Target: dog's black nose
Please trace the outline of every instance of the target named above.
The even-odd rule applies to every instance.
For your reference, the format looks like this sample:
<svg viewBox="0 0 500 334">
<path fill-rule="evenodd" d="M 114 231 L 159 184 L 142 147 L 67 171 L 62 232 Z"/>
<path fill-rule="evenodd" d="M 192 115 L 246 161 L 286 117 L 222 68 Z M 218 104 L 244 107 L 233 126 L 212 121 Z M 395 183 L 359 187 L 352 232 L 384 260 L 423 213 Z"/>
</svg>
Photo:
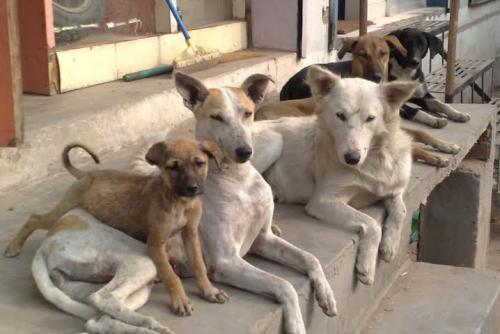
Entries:
<svg viewBox="0 0 500 334">
<path fill-rule="evenodd" d="M 243 162 L 247 161 L 251 156 L 252 154 L 252 148 L 248 146 L 243 146 L 236 148 L 235 152 L 236 156 L 238 159 L 238 161 Z"/>
<path fill-rule="evenodd" d="M 383 73 L 379 72 L 375 72 L 374 71 L 373 76 L 374 81 L 379 82 L 381 81 L 383 77 Z"/>
<path fill-rule="evenodd" d="M 186 196 L 187 195 L 193 196 L 198 194 L 200 187 L 195 183 L 191 184 L 188 184 L 185 189 Z"/>
<path fill-rule="evenodd" d="M 346 163 L 351 165 L 355 165 L 359 163 L 361 157 L 359 152 L 352 152 L 344 154 L 344 158 Z"/>
</svg>

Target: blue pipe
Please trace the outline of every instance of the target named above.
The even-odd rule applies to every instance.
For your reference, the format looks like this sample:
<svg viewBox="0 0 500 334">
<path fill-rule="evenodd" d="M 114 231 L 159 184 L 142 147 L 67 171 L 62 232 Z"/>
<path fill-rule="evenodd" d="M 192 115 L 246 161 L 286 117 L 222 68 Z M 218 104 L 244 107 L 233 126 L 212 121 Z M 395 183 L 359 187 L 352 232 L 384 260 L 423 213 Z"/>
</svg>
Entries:
<svg viewBox="0 0 500 334">
<path fill-rule="evenodd" d="M 191 38 L 187 29 L 183 21 L 179 15 L 178 11 L 172 0 L 166 0 L 167 4 L 169 7 L 185 39 L 188 40 Z"/>
</svg>

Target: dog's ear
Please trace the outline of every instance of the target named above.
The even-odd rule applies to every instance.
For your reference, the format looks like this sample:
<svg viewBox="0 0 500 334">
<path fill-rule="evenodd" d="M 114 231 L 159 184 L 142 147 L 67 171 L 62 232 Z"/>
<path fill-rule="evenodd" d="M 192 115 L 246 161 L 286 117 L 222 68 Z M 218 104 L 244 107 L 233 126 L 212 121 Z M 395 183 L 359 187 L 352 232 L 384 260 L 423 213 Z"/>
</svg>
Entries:
<svg viewBox="0 0 500 334">
<path fill-rule="evenodd" d="M 394 35 L 388 35 L 384 37 L 384 38 L 388 44 L 391 50 L 391 51 L 396 50 L 402 55 L 406 57 L 407 55 L 407 50 L 400 42 L 398 38 Z"/>
<path fill-rule="evenodd" d="M 307 82 L 311 89 L 312 97 L 317 98 L 322 97 L 328 94 L 332 89 L 334 87 L 339 84 L 341 78 L 339 75 L 335 74 L 328 70 L 316 65 L 313 65 L 309 67 L 307 74 Z"/>
<path fill-rule="evenodd" d="M 444 52 L 443 42 L 437 37 L 429 33 L 424 33 L 426 37 L 430 54 L 431 59 L 435 57 L 436 54 L 440 54 L 442 57 Z"/>
<path fill-rule="evenodd" d="M 392 106 L 395 110 L 399 111 L 399 107 L 412 97 L 413 97 L 416 92 L 421 89 L 421 84 L 415 81 L 392 81 L 392 82 L 380 84 L 380 87 L 387 103 Z"/>
<path fill-rule="evenodd" d="M 208 90 L 202 82 L 195 78 L 184 73 L 180 72 L 175 72 L 174 77 L 175 85 L 177 90 L 182 97 L 185 106 L 194 112 L 202 105 L 208 95 Z"/>
<path fill-rule="evenodd" d="M 167 144 L 164 142 L 160 142 L 156 143 L 152 146 L 150 148 L 146 154 L 145 158 L 148 163 L 152 165 L 159 166 L 163 165 L 166 161 L 167 157 Z"/>
<path fill-rule="evenodd" d="M 274 83 L 274 80 L 270 77 L 266 75 L 260 74 L 251 75 L 242 83 L 241 88 L 252 101 L 256 104 L 258 104 L 263 101 L 265 94 L 270 82 Z"/>
<path fill-rule="evenodd" d="M 222 150 L 219 145 L 212 141 L 207 140 L 200 142 L 201 149 L 208 157 L 214 159 L 215 162 L 219 170 L 221 169 L 221 165 L 224 158 L 224 154 Z"/>
<path fill-rule="evenodd" d="M 337 55 L 339 59 L 342 59 L 348 51 L 350 54 L 358 41 L 357 38 L 347 37 L 342 39 L 342 46 Z"/>
</svg>

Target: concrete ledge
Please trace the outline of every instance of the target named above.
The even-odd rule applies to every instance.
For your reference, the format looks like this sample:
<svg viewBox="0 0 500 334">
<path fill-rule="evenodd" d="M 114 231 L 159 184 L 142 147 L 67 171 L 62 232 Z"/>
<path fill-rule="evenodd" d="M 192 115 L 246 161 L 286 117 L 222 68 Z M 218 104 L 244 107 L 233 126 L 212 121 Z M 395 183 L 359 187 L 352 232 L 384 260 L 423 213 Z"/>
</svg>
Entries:
<svg viewBox="0 0 500 334">
<path fill-rule="evenodd" d="M 308 333 L 356 333 L 376 309 L 380 301 L 397 277 L 401 267 L 408 259 L 408 246 L 411 222 L 411 212 L 425 200 L 433 188 L 457 167 L 480 136 L 493 120 L 494 112 L 491 107 L 474 105 L 473 119 L 467 125 L 452 123 L 444 130 L 433 130 L 444 139 L 454 141 L 462 147 L 462 152 L 453 158 L 449 167 L 440 169 L 415 163 L 413 175 L 406 198 L 408 210 L 400 251 L 393 263 L 379 262 L 374 286 L 364 286 L 355 279 L 355 259 L 357 251 L 357 236 L 348 233 L 306 216 L 302 207 L 277 205 L 274 221 L 281 226 L 286 239 L 316 255 L 324 266 L 327 277 L 335 291 L 340 313 L 336 318 L 328 318 L 320 310 L 311 294 L 309 282 L 304 276 L 294 271 L 258 258 L 248 258 L 256 265 L 290 281 L 298 291 Z M 150 300 L 142 312 L 154 316 L 178 333 L 201 332 L 205 334 L 234 333 L 278 333 L 281 325 L 281 309 L 280 305 L 263 297 L 225 286 L 232 297 L 228 305 L 215 305 L 204 302 L 197 295 L 192 280 L 185 280 L 195 308 L 195 314 L 188 318 L 180 318 L 171 314 L 167 307 L 168 298 L 160 285 L 155 288 Z M 33 239 L 29 240 L 24 251 L 19 258 L 10 259 L 0 258 L 0 270 L 5 274 L 0 277 L 0 296 L 4 302 L 0 307 L 0 329 L 9 333 L 64 333 L 81 330 L 82 322 L 58 310 L 43 300 L 34 286 L 29 269 L 32 257 L 40 241 L 41 234 L 37 234 Z M 45 211 L 51 208 L 62 195 L 73 179 L 65 173 L 43 182 L 3 196 L 0 206 L 4 222 L 0 236 L 1 244 L 5 244 L 31 213 Z M 103 168 L 129 168 L 129 158 L 135 149 L 124 149 L 102 157 Z M 385 214 L 381 208 L 371 207 L 366 211 L 380 222 Z M 18 323 L 19 312 L 28 315 L 22 326 Z M 472 105 L 456 106 L 464 112 Z"/>
<path fill-rule="evenodd" d="M 412 263 L 405 275 L 400 277 L 380 306 L 377 312 L 361 333 L 366 334 L 398 334 L 445 333 L 468 334 L 481 334 L 498 333 L 500 326 L 498 315 L 499 307 L 500 277 L 497 272 L 479 272 L 469 269 L 419 263 Z"/>
</svg>

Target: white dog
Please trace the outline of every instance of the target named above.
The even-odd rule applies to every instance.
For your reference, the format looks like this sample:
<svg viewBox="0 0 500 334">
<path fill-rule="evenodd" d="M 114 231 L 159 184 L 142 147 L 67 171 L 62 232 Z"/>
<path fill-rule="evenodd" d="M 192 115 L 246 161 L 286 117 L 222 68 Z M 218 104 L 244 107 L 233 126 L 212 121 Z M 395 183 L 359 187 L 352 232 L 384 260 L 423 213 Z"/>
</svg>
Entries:
<svg viewBox="0 0 500 334">
<path fill-rule="evenodd" d="M 359 280 L 366 284 L 373 284 L 379 245 L 383 260 L 389 261 L 393 259 L 399 246 L 402 223 L 406 213 L 403 195 L 409 181 L 412 163 L 410 138 L 399 126 L 399 107 L 417 90 L 418 84 L 413 82 L 392 82 L 379 85 L 359 78 L 345 79 L 314 65 L 309 71 L 308 80 L 317 108 L 317 115 L 309 117 L 291 117 L 256 123 L 254 141 L 257 150 L 252 162 L 272 187 L 275 197 L 281 202 L 305 204 L 307 213 L 323 221 L 341 224 L 346 228 L 360 234 L 360 241 L 356 267 Z M 383 231 L 376 220 L 358 210 L 380 200 L 384 201 L 388 214 Z"/>
<path fill-rule="evenodd" d="M 242 258 L 247 254 L 252 253 L 298 270 L 308 276 L 313 286 L 319 305 L 327 315 L 332 316 L 337 312 L 333 293 L 326 279 L 320 263 L 313 255 L 294 246 L 271 232 L 274 203 L 271 188 L 249 161 L 253 153 L 252 140 L 253 115 L 256 103 L 261 101 L 270 79 L 263 75 L 253 75 L 246 79 L 240 88 L 230 87 L 207 89 L 199 80 L 178 72 L 175 76 L 175 83 L 178 91 L 184 99 L 184 104 L 193 112 L 196 119 L 195 138 L 215 141 L 223 150 L 226 156 L 223 169 L 210 168 L 203 197 L 203 215 L 200 225 L 200 234 L 207 266 L 213 280 L 272 297 L 283 304 L 284 332 L 302 334 L 306 331 L 300 310 L 298 296 L 292 285 L 287 281 L 253 266 Z M 135 170 L 142 173 L 156 172 L 142 160 L 134 162 Z M 185 270 L 185 254 L 172 254 L 172 261 L 176 263 L 178 268 Z M 180 238 L 173 238 L 172 243 L 180 242 Z M 176 250 L 182 247 L 171 247 Z"/>
<path fill-rule="evenodd" d="M 119 334 L 173 334 L 170 330 L 154 319 L 133 311 L 144 305 L 148 300 L 157 272 L 154 264 L 147 255 L 146 245 L 119 231 L 101 223 L 89 213 L 81 209 L 73 209 L 64 215 L 50 230 L 35 255 L 32 265 L 32 273 L 37 286 L 44 297 L 62 310 L 85 320 L 85 328 L 88 332 L 98 334 L 114 333 Z"/>
</svg>

